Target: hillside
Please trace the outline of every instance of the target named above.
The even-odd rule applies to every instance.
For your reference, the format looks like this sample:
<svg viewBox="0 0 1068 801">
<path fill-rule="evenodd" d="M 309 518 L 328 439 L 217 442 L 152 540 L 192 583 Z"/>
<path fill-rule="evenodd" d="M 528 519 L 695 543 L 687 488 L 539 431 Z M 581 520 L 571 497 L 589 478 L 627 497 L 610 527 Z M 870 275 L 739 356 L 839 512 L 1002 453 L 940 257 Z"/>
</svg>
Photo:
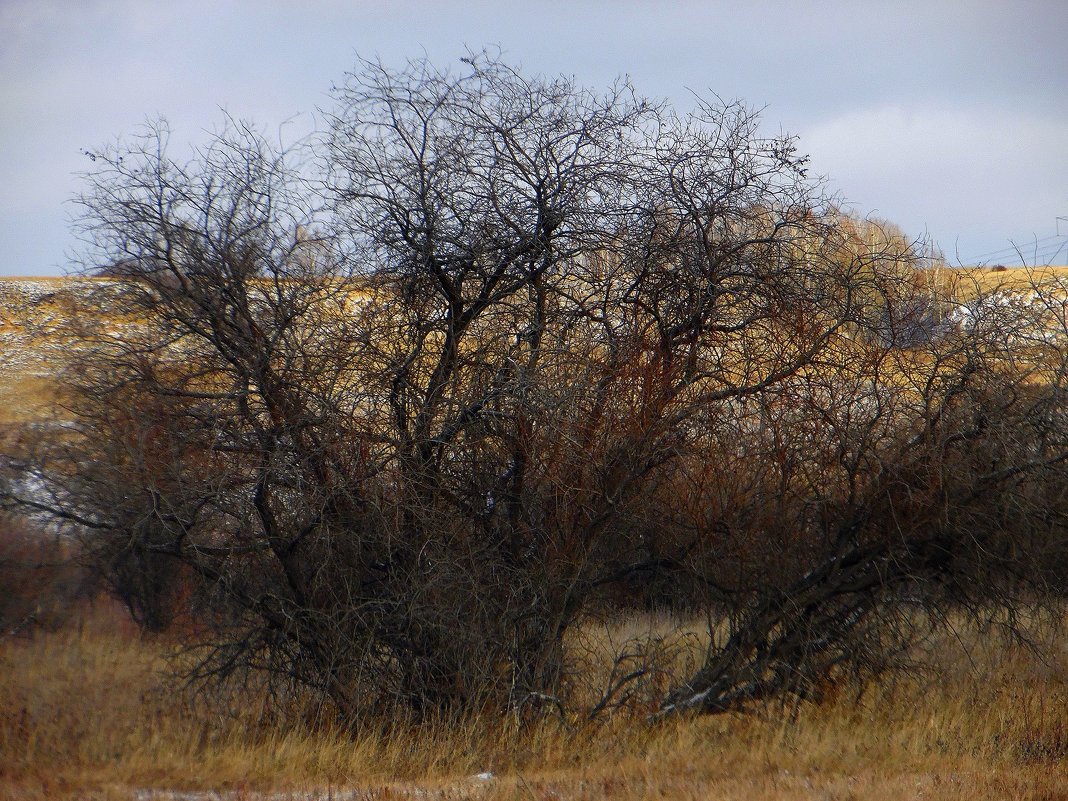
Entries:
<svg viewBox="0 0 1068 801">
<path fill-rule="evenodd" d="M 73 311 L 91 288 L 100 288 L 108 279 L 73 277 L 0 277 L 0 424 L 41 421 L 50 415 L 49 406 L 56 396 L 56 379 L 66 353 L 77 344 L 69 325 Z M 935 276 L 936 282 L 951 289 L 953 295 L 961 304 L 961 316 L 966 317 L 968 308 L 980 294 L 997 298 L 1002 302 L 1036 303 L 1041 299 L 1060 298 L 1061 315 L 1068 295 L 1068 266 L 1053 266 L 1034 269 L 941 268 Z M 108 312 L 116 333 L 124 325 L 121 314 Z"/>
<path fill-rule="evenodd" d="M 65 350 L 69 345 L 69 337 L 64 331 L 64 324 L 70 317 L 73 301 L 90 279 L 13 277 L 0 279 L 0 423 L 34 421 L 49 413 L 46 408 L 54 398 L 56 377 Z"/>
</svg>

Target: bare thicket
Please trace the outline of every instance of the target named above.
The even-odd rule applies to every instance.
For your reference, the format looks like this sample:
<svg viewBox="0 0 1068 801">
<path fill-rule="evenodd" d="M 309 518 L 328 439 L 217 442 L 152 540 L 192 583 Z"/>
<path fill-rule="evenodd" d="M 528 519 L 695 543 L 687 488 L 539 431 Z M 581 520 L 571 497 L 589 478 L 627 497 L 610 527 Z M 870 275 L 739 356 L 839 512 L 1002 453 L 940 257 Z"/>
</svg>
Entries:
<svg viewBox="0 0 1068 801">
<path fill-rule="evenodd" d="M 637 96 L 625 82 L 597 94 L 563 79 L 531 78 L 492 58 L 475 56 L 458 76 L 418 61 L 399 73 L 369 62 L 339 86 L 329 132 L 295 153 L 279 152 L 249 127 L 233 125 L 186 165 L 171 160 L 164 126 L 123 147 L 98 153 L 81 203 L 90 267 L 106 266 L 109 279 L 89 301 L 69 376 L 68 428 L 42 438 L 23 467 L 38 479 L 18 500 L 78 531 L 113 586 L 146 625 L 162 628 L 180 603 L 194 606 L 206 643 L 196 674 L 213 678 L 252 668 L 318 691 L 349 718 L 383 709 L 423 715 L 454 709 L 568 707 L 579 697 L 567 639 L 590 620 L 639 606 L 707 617 L 713 638 L 697 672 L 676 677 L 658 712 L 721 711 L 785 693 L 811 694 L 836 670 L 867 676 L 888 666 L 917 633 L 962 608 L 991 615 L 1065 590 L 1065 372 L 1063 308 L 987 303 L 950 290 L 888 229 L 842 216 L 820 195 L 791 139 L 761 135 L 755 115 L 739 103 L 702 102 L 686 117 Z M 593 710 L 611 709 L 646 670 L 623 655 Z"/>
</svg>

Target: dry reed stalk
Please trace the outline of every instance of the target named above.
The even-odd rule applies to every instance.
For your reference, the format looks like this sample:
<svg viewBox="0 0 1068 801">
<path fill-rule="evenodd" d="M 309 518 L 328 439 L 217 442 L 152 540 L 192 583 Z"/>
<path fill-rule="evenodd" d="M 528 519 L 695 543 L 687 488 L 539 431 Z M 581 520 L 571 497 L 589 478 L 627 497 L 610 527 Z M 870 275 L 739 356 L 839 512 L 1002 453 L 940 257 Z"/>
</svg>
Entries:
<svg viewBox="0 0 1068 801">
<path fill-rule="evenodd" d="M 680 720 L 653 728 L 624 713 L 596 725 L 565 727 L 553 718 L 521 728 L 513 720 L 483 719 L 408 727 L 364 727 L 353 733 L 327 723 L 311 725 L 298 718 L 266 720 L 253 694 L 232 709 L 195 702 L 169 689 L 166 658 L 173 646 L 118 624 L 114 611 L 102 608 L 69 630 L 0 642 L 0 798 L 131 798 L 136 788 L 234 791 L 226 799 L 254 799 L 269 791 L 309 788 L 368 788 L 367 798 L 438 797 L 443 798 L 810 798 L 985 797 L 1056 798 L 1068 782 L 1068 652 L 1055 642 L 1045 656 L 975 640 L 972 660 L 943 654 L 935 674 L 910 677 L 870 689 L 858 702 L 846 692 L 820 704 L 770 708 L 757 715 Z M 635 618 L 614 631 L 591 632 L 609 642 L 658 629 L 658 621 Z M 472 786 L 467 779 L 487 770 L 494 780 Z"/>
</svg>

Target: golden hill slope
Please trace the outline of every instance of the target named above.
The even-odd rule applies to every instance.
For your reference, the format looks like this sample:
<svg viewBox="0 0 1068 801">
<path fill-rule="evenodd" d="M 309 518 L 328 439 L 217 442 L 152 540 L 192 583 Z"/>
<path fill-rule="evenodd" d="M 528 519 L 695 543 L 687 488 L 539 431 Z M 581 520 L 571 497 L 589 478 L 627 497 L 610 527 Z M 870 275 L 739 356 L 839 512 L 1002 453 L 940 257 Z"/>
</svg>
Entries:
<svg viewBox="0 0 1068 801">
<path fill-rule="evenodd" d="M 78 345 L 69 323 L 73 311 L 91 290 L 107 283 L 110 279 L 78 277 L 0 277 L 0 424 L 40 421 L 52 414 L 49 407 L 55 397 L 57 375 L 66 355 Z M 1068 266 L 1049 266 L 1031 269 L 1017 268 L 1006 269 L 973 267 L 957 268 L 936 268 L 931 279 L 959 303 L 967 304 L 980 295 L 998 294 L 1033 303 L 1038 297 L 1068 299 Z M 118 310 L 103 310 L 116 333 L 131 322 Z"/>
</svg>

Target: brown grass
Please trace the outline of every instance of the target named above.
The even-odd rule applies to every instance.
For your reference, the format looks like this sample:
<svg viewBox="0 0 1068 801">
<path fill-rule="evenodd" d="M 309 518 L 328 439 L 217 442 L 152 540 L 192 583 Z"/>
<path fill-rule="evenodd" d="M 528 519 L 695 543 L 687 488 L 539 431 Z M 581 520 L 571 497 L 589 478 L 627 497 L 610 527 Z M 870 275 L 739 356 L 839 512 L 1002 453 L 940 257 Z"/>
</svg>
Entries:
<svg viewBox="0 0 1068 801">
<path fill-rule="evenodd" d="M 16 373 L 0 375 L 0 424 L 36 422 L 52 419 L 52 406 L 55 401 L 57 388 L 54 378 L 36 375 Z"/>
<path fill-rule="evenodd" d="M 1036 288 L 1054 292 L 1063 291 L 1068 284 L 1068 266 L 1040 266 L 999 269 L 986 267 L 940 268 L 935 271 L 935 280 L 940 282 L 952 291 L 957 300 L 966 301 L 973 299 L 978 293 L 1003 290 L 1016 291 L 1026 291 Z"/>
<path fill-rule="evenodd" d="M 520 728 L 514 720 L 485 720 L 388 730 L 372 727 L 353 733 L 302 718 L 300 704 L 282 719 L 268 717 L 258 692 L 200 701 L 169 690 L 167 657 L 175 645 L 143 637 L 107 605 L 66 630 L 25 639 L 7 637 L 0 644 L 0 798 L 137 798 L 167 798 L 168 791 L 221 791 L 234 800 L 262 798 L 268 790 L 298 797 L 406 798 L 615 799 L 657 798 L 840 799 L 939 798 L 1067 798 L 1068 789 L 1068 652 L 1063 643 L 1050 643 L 1044 658 L 1016 647 L 979 645 L 970 660 L 953 651 L 938 656 L 937 671 L 872 688 L 858 702 L 849 692 L 818 705 L 770 708 L 756 715 L 682 720 L 650 728 L 643 720 L 621 717 L 596 726 L 564 726 L 556 719 Z M 483 770 L 495 773 L 490 782 L 473 778 Z"/>
</svg>

